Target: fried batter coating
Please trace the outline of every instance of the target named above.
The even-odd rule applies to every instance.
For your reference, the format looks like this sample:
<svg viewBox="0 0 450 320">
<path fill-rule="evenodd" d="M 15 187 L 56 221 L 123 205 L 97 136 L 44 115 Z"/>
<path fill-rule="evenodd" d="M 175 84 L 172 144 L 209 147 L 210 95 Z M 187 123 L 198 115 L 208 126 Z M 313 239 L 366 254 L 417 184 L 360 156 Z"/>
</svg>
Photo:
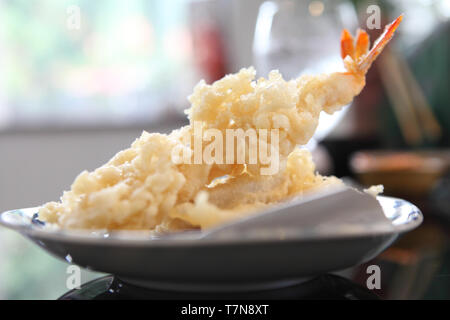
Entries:
<svg viewBox="0 0 450 320">
<path fill-rule="evenodd" d="M 309 152 L 297 147 L 307 143 L 317 128 L 320 112 L 324 111 L 331 114 L 349 103 L 363 89 L 368 68 L 390 39 L 401 20 L 401 16 L 387 27 L 384 33 L 369 52 L 368 34 L 360 30 L 356 41 L 344 30 L 341 42 L 342 54 L 347 71 L 313 76 L 308 75 L 288 81 L 284 80 L 278 71 L 270 72 L 267 79 L 262 78 L 255 80 L 256 71 L 252 68 L 243 69 L 210 85 L 201 80 L 189 98 L 192 107 L 187 110 L 190 124 L 167 135 L 145 132 L 127 149 L 120 152 L 104 165 L 92 172 L 83 171 L 75 180 L 70 191 L 64 192 L 60 202 L 49 202 L 39 210 L 39 218 L 64 228 L 103 229 L 136 229 L 163 232 L 196 228 L 208 228 L 227 221 L 250 214 L 262 208 L 302 194 L 343 182 L 334 177 L 323 177 L 317 174 Z M 268 140 L 268 145 L 279 153 L 279 169 L 275 174 L 261 175 L 260 170 L 268 165 L 259 161 L 252 163 L 247 160 L 249 143 L 245 143 L 245 163 L 217 164 L 174 163 L 172 156 L 175 148 L 188 149 L 193 155 L 195 142 L 195 123 L 205 129 L 216 129 L 225 136 L 227 129 L 279 130 L 279 146 L 274 146 L 275 141 Z M 241 152 L 235 149 L 234 154 Z"/>
</svg>

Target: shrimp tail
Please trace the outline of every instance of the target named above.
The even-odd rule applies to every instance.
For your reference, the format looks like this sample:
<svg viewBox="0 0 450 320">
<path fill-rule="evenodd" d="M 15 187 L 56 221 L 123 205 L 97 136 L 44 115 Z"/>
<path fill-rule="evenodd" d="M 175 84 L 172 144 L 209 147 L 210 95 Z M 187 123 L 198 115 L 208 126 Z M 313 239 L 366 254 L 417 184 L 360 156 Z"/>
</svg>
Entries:
<svg viewBox="0 0 450 320">
<path fill-rule="evenodd" d="M 357 33 L 356 42 L 352 35 L 345 29 L 343 30 L 341 38 L 341 55 L 344 61 L 344 64 L 348 72 L 353 73 L 362 74 L 362 75 L 366 74 L 373 62 L 392 38 L 396 30 L 403 18 L 403 13 L 391 23 L 386 26 L 383 32 L 375 42 L 372 48 L 369 51 L 370 43 L 369 36 L 366 31 L 359 29 Z"/>
</svg>

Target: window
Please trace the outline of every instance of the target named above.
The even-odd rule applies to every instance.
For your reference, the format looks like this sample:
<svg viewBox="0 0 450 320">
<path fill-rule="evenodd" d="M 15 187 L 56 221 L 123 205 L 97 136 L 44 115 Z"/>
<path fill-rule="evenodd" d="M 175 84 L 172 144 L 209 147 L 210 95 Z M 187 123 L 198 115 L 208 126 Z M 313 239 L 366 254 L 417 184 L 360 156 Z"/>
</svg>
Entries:
<svg viewBox="0 0 450 320">
<path fill-rule="evenodd" d="M 190 63 L 191 43 L 186 21 L 187 2 L 183 0 L 162 1 L 146 0 L 0 0 L 0 126 L 10 126 L 16 124 L 55 124 L 60 125 L 133 121 L 140 119 L 150 119 L 163 110 L 176 99 L 185 99 L 186 93 L 181 91 Z M 78 12 L 80 25 L 75 24 Z M 187 87 L 193 87 L 191 82 Z"/>
</svg>

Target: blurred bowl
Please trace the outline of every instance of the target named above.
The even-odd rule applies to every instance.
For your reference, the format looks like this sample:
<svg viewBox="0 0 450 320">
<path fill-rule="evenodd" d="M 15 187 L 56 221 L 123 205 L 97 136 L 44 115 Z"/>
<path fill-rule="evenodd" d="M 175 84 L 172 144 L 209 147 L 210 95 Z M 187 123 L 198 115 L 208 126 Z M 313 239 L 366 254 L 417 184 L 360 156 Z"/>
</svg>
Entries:
<svg viewBox="0 0 450 320">
<path fill-rule="evenodd" d="M 367 186 L 380 184 L 384 185 L 385 194 L 406 197 L 421 197 L 426 196 L 437 182 L 446 172 L 450 166 L 450 150 L 444 151 L 420 151 L 414 152 L 392 151 L 362 151 L 353 155 L 351 159 L 350 166 L 360 182 Z"/>
</svg>

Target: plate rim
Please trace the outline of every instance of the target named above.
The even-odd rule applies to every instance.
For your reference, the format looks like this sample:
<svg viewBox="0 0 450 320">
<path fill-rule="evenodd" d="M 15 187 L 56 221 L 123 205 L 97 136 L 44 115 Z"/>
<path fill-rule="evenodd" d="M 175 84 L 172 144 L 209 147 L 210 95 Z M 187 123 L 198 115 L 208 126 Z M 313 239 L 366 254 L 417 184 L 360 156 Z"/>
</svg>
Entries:
<svg viewBox="0 0 450 320">
<path fill-rule="evenodd" d="M 198 246 L 200 247 L 212 245 L 236 245 L 256 243 L 302 241 L 324 241 L 373 237 L 394 235 L 398 235 L 412 230 L 418 227 L 423 221 L 423 215 L 420 209 L 409 201 L 397 198 L 384 196 L 379 197 L 395 200 L 402 200 L 412 207 L 414 216 L 405 223 L 398 225 L 392 224 L 393 229 L 375 230 L 369 230 L 365 232 L 358 230 L 351 232 L 348 230 L 339 232 L 331 230 L 317 230 L 310 232 L 303 230 L 297 228 L 297 233 L 287 235 L 280 233 L 276 236 L 274 231 L 270 237 L 252 238 L 201 238 L 201 231 L 185 231 L 171 235 L 156 236 L 147 231 L 130 230 L 110 231 L 103 229 L 81 230 L 83 229 L 70 230 L 66 229 L 38 228 L 32 224 L 22 224 L 5 221 L 5 216 L 18 214 L 18 212 L 31 211 L 38 212 L 38 207 L 25 208 L 5 211 L 0 214 L 0 224 L 9 229 L 14 230 L 20 233 L 24 236 L 36 240 L 48 240 L 68 243 L 104 245 L 105 246 L 135 246 L 160 247 Z"/>
</svg>

